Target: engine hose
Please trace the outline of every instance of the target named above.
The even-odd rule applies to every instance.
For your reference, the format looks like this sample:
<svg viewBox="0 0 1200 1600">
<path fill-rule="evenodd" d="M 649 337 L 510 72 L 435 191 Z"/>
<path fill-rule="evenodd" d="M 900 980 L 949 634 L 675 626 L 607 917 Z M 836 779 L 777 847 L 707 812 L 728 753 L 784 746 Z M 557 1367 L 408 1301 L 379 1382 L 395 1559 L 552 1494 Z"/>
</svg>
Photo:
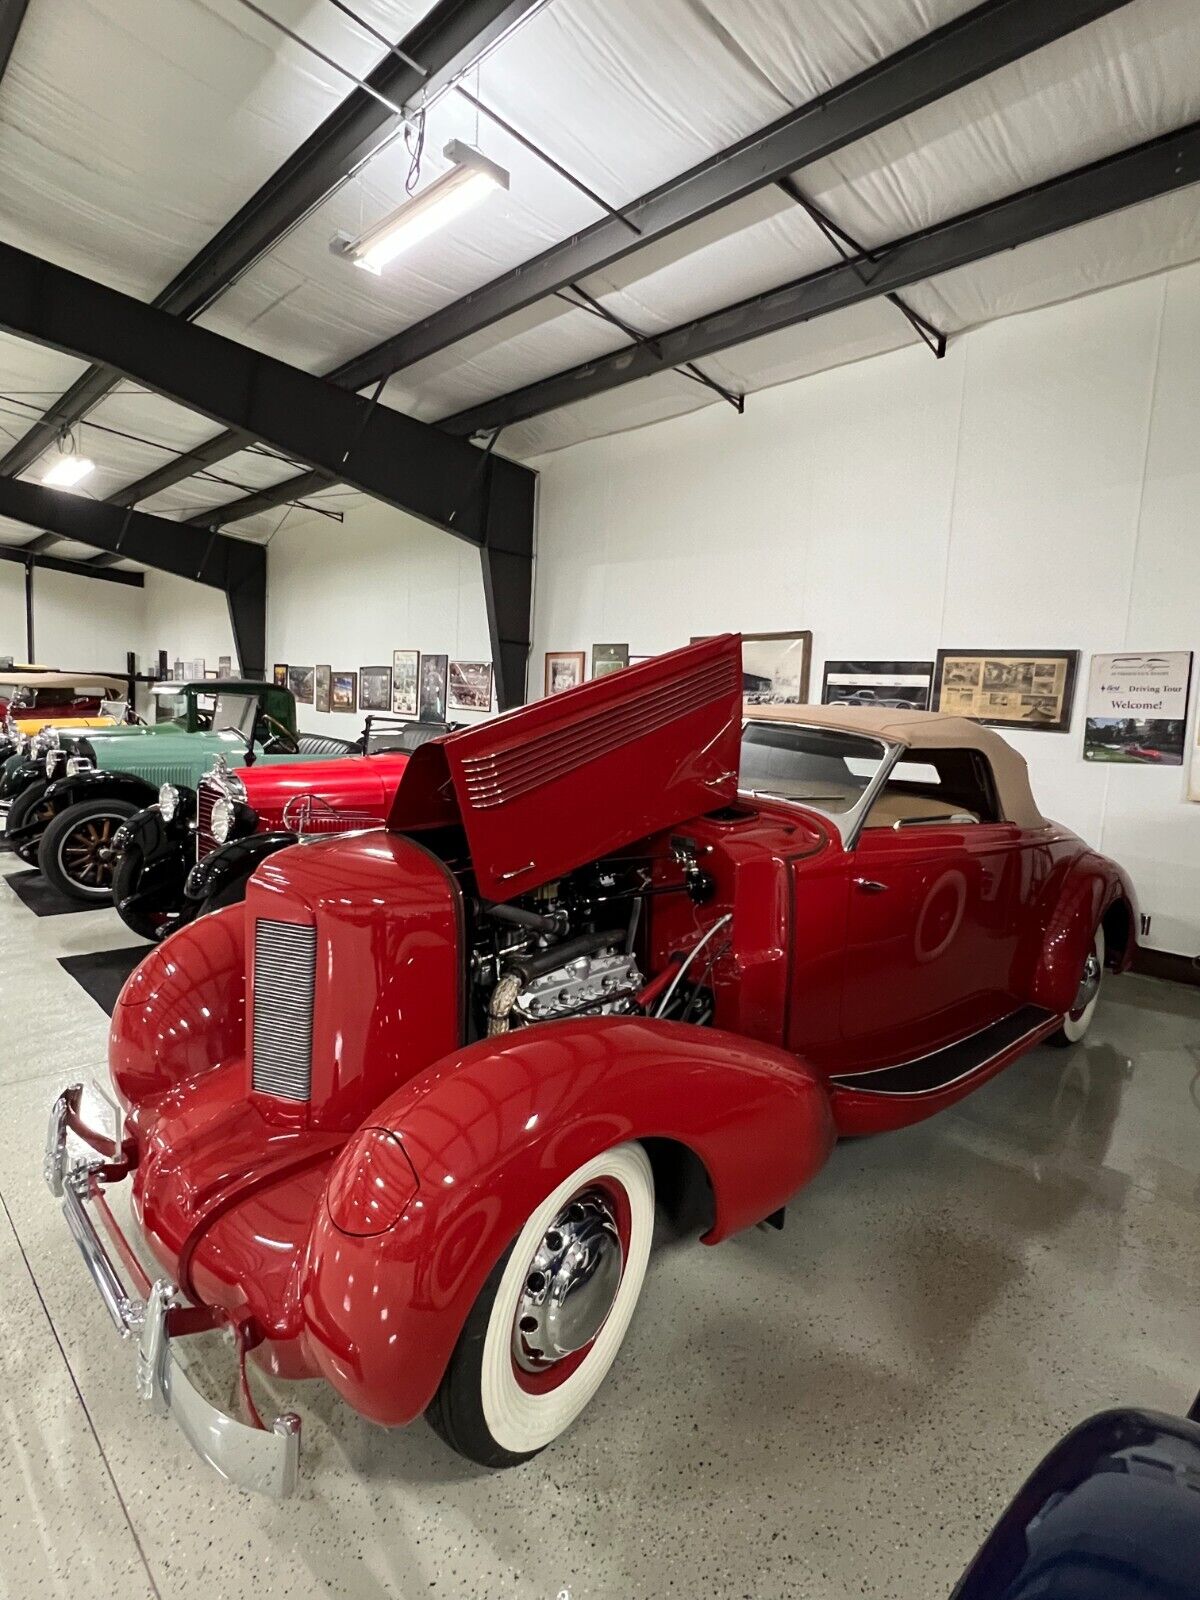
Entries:
<svg viewBox="0 0 1200 1600">
<path fill-rule="evenodd" d="M 585 934 L 535 953 L 501 957 L 505 972 L 518 974 L 523 984 L 573 961 L 606 948 L 621 949 L 624 938 L 624 929 Z"/>
<path fill-rule="evenodd" d="M 511 905 L 480 903 L 480 913 L 492 920 L 530 929 L 549 935 L 562 931 L 562 919 L 556 915 L 547 915 Z"/>
<path fill-rule="evenodd" d="M 487 1030 L 489 1038 L 509 1031 L 511 1010 L 521 992 L 523 984 L 520 974 L 513 972 L 508 972 L 503 975 L 492 991 L 488 1008 L 488 1023 Z"/>
</svg>

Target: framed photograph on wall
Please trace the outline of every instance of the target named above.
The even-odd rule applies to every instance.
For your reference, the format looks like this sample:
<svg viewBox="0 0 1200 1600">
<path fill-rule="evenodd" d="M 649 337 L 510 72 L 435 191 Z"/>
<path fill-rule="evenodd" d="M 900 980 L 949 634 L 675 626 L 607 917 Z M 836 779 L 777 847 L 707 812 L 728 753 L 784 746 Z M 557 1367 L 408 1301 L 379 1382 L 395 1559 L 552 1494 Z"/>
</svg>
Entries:
<svg viewBox="0 0 1200 1600">
<path fill-rule="evenodd" d="M 420 652 L 415 649 L 393 650 L 392 670 L 391 711 L 396 715 L 416 717 L 418 711 L 419 689 Z"/>
<path fill-rule="evenodd" d="M 441 722 L 446 721 L 448 661 L 447 655 L 423 653 L 420 660 L 418 715 L 421 721 Z"/>
<path fill-rule="evenodd" d="M 315 711 L 323 713 L 329 713 L 331 708 L 331 666 L 327 664 L 317 664 L 314 669 L 314 681 Z"/>
<path fill-rule="evenodd" d="M 392 670 L 390 666 L 362 666 L 359 673 L 359 709 L 365 711 L 387 711 L 391 710 L 392 694 Z"/>
<path fill-rule="evenodd" d="M 564 692 L 579 686 L 584 680 L 585 655 L 583 651 L 573 652 L 546 652 L 545 660 L 544 693 L 549 696 Z"/>
<path fill-rule="evenodd" d="M 743 699 L 746 705 L 805 704 L 808 698 L 812 640 L 811 630 L 742 636 Z"/>
<path fill-rule="evenodd" d="M 312 704 L 314 699 L 314 668 L 310 666 L 299 666 L 289 664 L 287 668 L 287 686 L 293 694 L 297 703 Z"/>
<path fill-rule="evenodd" d="M 935 665 L 932 661 L 844 661 L 826 661 L 823 674 L 821 703 L 897 709 L 929 709 Z"/>
<path fill-rule="evenodd" d="M 1181 766 L 1184 759 L 1192 652 L 1186 651 L 1126 654 L 1093 655 L 1087 696 L 1083 756 L 1089 761 Z"/>
<path fill-rule="evenodd" d="M 492 695 L 492 663 L 479 661 L 455 661 L 451 660 L 448 669 L 448 704 L 451 709 L 464 710 L 487 711 L 491 709 Z"/>
<path fill-rule="evenodd" d="M 591 675 L 593 679 L 604 676 L 627 667 L 630 661 L 629 648 L 628 643 L 622 644 L 610 643 L 606 644 L 594 643 L 592 649 L 592 660 Z"/>
<path fill-rule="evenodd" d="M 273 667 L 273 681 L 276 687 L 284 688 L 288 687 L 288 665 L 284 663 L 275 663 Z"/>
<path fill-rule="evenodd" d="M 231 679 L 233 675 L 232 666 L 232 660 L 231 656 L 220 656 L 218 660 L 218 675 L 220 679 L 226 680 Z"/>
<path fill-rule="evenodd" d="M 937 652 L 933 708 L 942 712 L 965 716 L 989 725 L 1053 732 L 1069 732 L 1079 651 L 1070 650 L 1004 650 L 948 649 Z"/>
<path fill-rule="evenodd" d="M 331 712 L 354 712 L 358 709 L 357 688 L 357 671 L 344 671 L 331 672 L 330 706 Z"/>
</svg>

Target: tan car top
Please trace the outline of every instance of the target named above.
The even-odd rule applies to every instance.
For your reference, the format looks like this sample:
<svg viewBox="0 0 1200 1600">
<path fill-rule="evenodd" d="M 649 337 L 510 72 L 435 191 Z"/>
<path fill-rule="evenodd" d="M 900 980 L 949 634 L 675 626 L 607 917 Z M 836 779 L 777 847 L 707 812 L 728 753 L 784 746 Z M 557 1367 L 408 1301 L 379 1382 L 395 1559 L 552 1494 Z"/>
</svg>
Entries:
<svg viewBox="0 0 1200 1600">
<path fill-rule="evenodd" d="M 1021 827 L 1035 829 L 1048 825 L 1032 797 L 1026 761 L 998 732 L 965 718 L 939 713 L 896 708 L 844 706 L 836 705 L 787 705 L 746 707 L 745 716 L 749 721 L 788 722 L 871 736 L 914 750 L 938 748 L 976 749 L 988 758 L 994 777 L 1003 818 Z"/>
<path fill-rule="evenodd" d="M 22 671 L 15 668 L 9 671 L 0 670 L 0 684 L 33 689 L 72 687 L 79 690 L 95 689 L 102 691 L 109 698 L 123 698 L 129 693 L 125 681 L 92 672 L 44 671 Z"/>
</svg>

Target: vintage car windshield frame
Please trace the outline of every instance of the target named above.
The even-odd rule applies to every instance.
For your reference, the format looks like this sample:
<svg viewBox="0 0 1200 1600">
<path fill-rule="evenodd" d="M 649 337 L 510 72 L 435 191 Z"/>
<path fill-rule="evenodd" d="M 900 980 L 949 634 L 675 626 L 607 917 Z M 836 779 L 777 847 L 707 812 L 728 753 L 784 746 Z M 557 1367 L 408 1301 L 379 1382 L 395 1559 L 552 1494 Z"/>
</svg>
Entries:
<svg viewBox="0 0 1200 1600">
<path fill-rule="evenodd" d="M 739 792 L 754 798 L 758 795 L 775 799 L 785 804 L 816 812 L 836 829 L 844 848 L 848 851 L 854 848 L 868 813 L 895 766 L 908 747 L 903 743 L 888 740 L 878 734 L 856 734 L 850 736 L 882 749 L 883 754 L 879 766 L 856 803 L 846 811 L 837 813 L 826 810 L 815 800 L 792 798 L 776 791 L 747 789 L 739 781 Z M 787 720 L 757 717 L 743 721 L 743 735 L 750 726 L 761 726 L 787 731 L 805 730 L 816 733 L 828 733 L 828 729 L 820 725 Z"/>
</svg>

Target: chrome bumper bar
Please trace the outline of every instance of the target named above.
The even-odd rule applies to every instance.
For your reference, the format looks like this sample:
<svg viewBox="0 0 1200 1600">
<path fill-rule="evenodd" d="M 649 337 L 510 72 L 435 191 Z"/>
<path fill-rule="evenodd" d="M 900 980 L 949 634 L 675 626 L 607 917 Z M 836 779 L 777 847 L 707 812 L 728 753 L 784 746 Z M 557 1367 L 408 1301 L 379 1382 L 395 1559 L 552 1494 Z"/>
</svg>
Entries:
<svg viewBox="0 0 1200 1600">
<path fill-rule="evenodd" d="M 88 1208 L 112 1169 L 105 1160 L 69 1163 L 66 1137 L 71 1127 L 87 1138 L 77 1119 L 82 1085 L 73 1085 L 57 1097 L 50 1115 L 43 1172 L 51 1193 L 61 1200 L 65 1219 L 103 1303 L 122 1339 L 137 1342 L 136 1391 L 157 1413 L 170 1413 L 196 1452 L 225 1479 L 242 1489 L 283 1498 L 295 1489 L 299 1463 L 301 1418 L 290 1412 L 275 1418 L 269 1428 L 251 1425 L 225 1413 L 208 1401 L 190 1380 L 186 1356 L 179 1349 L 182 1333 L 172 1333 L 171 1324 L 188 1305 L 180 1290 L 164 1277 L 151 1285 L 144 1300 L 129 1293 Z"/>
</svg>

